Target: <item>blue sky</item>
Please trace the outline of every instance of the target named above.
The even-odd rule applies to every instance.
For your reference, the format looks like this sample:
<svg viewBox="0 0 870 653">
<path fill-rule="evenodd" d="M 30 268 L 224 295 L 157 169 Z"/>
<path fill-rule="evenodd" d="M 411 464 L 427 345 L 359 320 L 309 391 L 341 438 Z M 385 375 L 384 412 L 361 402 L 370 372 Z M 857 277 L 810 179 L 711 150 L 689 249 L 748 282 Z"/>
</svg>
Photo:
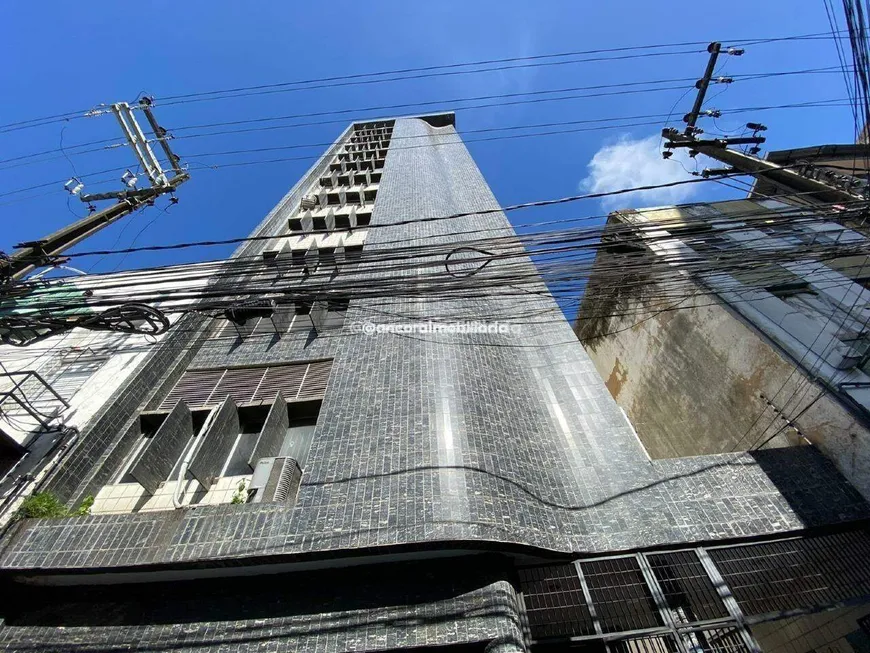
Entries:
<svg viewBox="0 0 870 653">
<path fill-rule="evenodd" d="M 8 3 L 0 29 L 8 60 L 0 70 L 4 99 L 0 111 L 0 124 L 136 98 L 141 91 L 157 97 L 157 118 L 168 128 L 242 119 L 645 80 L 699 77 L 707 60 L 705 53 L 535 68 L 273 94 L 227 100 L 160 106 L 162 96 L 243 86 L 495 58 L 695 40 L 736 40 L 824 32 L 829 26 L 821 0 L 733 0 L 726 4 L 695 4 L 687 21 L 685 2 L 614 2 L 418 2 L 376 0 L 369 2 L 154 2 L 123 5 L 116 3 Z M 193 162 L 224 163 L 296 156 L 311 159 L 210 170 L 197 165 L 178 195 L 181 203 L 162 213 L 164 203 L 108 228 L 85 244 L 88 249 L 162 243 L 244 236 L 255 226 L 324 149 L 316 147 L 259 154 L 189 158 Z M 622 140 L 636 141 L 658 134 L 662 124 L 475 143 L 483 135 L 467 134 L 468 146 L 502 205 L 568 195 L 595 184 L 586 180 L 594 155 Z M 690 109 L 694 91 L 670 91 L 456 111 L 459 132 L 497 127 L 673 112 L 676 122 Z M 46 234 L 85 213 L 78 199 L 69 202 L 60 182 L 52 187 L 0 197 L 0 249 L 9 252 L 14 243 Z M 732 129 L 751 119 L 767 123 L 770 149 L 855 140 L 849 111 L 843 107 L 762 112 L 722 118 L 718 126 Z M 733 108 L 846 97 L 841 74 L 776 78 L 735 84 L 710 101 L 709 106 Z M 830 40 L 751 45 L 743 57 L 727 59 L 719 75 L 762 73 L 837 65 L 836 53 Z M 0 160 L 64 146 L 120 136 L 113 118 L 105 116 L 0 134 Z M 176 140 L 172 146 L 182 157 L 219 151 L 331 142 L 344 126 L 336 124 Z M 131 151 L 121 148 L 0 170 L 0 193 L 133 163 Z M 146 253 L 77 262 L 82 268 L 101 271 L 221 257 L 231 248 L 210 248 L 168 253 Z M 512 213 L 511 218 L 522 223 L 600 213 L 615 206 L 590 200 L 556 208 Z M 736 194 L 711 184 L 680 200 L 732 197 Z M 675 178 L 679 164 L 655 160 L 653 178 Z M 667 202 L 673 197 L 626 198 L 623 204 L 639 206 Z M 87 191 L 120 189 L 119 180 L 87 187 Z M 345 122 L 374 113 L 347 114 Z M 638 167 L 654 163 L 640 156 Z M 462 105 L 445 102 L 443 110 Z"/>
</svg>

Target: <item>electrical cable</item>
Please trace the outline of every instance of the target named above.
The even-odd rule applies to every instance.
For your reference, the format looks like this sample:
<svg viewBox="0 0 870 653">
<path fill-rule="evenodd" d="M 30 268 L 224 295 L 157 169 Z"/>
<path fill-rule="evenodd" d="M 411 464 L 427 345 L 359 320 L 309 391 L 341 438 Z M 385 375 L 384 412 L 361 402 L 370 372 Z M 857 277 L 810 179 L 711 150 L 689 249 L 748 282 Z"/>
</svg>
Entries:
<svg viewBox="0 0 870 653">
<path fill-rule="evenodd" d="M 407 74 L 440 70 L 449 70 L 462 67 L 490 65 L 526 61 L 538 61 L 543 59 L 594 54 L 618 53 L 666 48 L 707 45 L 704 41 L 643 45 L 545 54 L 455 63 L 413 68 L 397 69 L 348 75 L 333 76 L 260 85 L 207 91 L 163 97 L 163 100 L 176 101 L 216 95 L 249 91 L 258 91 L 271 88 L 288 87 L 368 78 L 396 74 Z M 98 113 L 91 108 L 1 124 L 0 134 L 55 123 L 60 121 L 87 117 Z M 818 33 L 742 41 L 748 44 L 756 45 L 818 39 L 840 39 L 838 34 Z M 646 55 L 639 53 L 638 58 Z"/>
<path fill-rule="evenodd" d="M 694 78 L 674 78 L 668 79 L 628 82 L 600 85 L 573 87 L 434 100 L 430 101 L 373 106 L 336 110 L 313 112 L 173 127 L 172 140 L 254 132 L 324 124 L 345 123 L 345 119 L 246 129 L 238 129 L 188 135 L 177 135 L 181 131 L 250 124 L 329 116 L 368 113 L 382 114 L 387 110 L 430 107 L 434 105 L 449 106 L 458 111 L 514 105 L 629 94 L 648 91 L 679 90 L 683 86 L 676 86 L 630 91 L 583 94 L 552 98 L 542 98 L 538 96 L 589 90 L 596 90 L 660 84 L 678 84 L 694 82 Z M 733 81 L 753 81 L 785 76 L 811 74 L 824 74 L 838 72 L 839 68 L 829 67 L 767 73 L 754 73 L 735 76 Z M 106 147 L 98 147 L 77 154 L 100 152 L 127 145 L 115 139 L 106 139 L 70 146 L 78 148 L 109 144 Z M 59 151 L 54 149 L 0 160 L 0 164 L 11 163 Z M 468 107 L 456 107 L 458 103 L 479 102 L 485 100 L 496 101 Z M 503 102 L 505 99 L 526 96 L 534 98 L 524 101 Z M 319 143 L 310 145 L 319 147 L 332 145 L 330 143 Z M 17 166 L 5 166 L 1 169 L 9 169 Z"/>
<path fill-rule="evenodd" d="M 848 94 L 852 100 L 853 114 L 856 142 L 860 132 L 870 116 L 870 63 L 870 59 L 867 55 L 868 45 L 866 37 L 865 22 L 859 2 L 857 15 L 853 14 L 853 3 L 849 0 L 844 0 L 844 8 L 846 15 L 850 42 L 852 47 L 853 59 L 852 69 L 855 73 L 854 83 L 850 83 L 847 72 L 849 69 L 838 41 L 836 47 Z M 832 313 L 812 344 L 807 349 L 802 357 L 771 401 L 775 400 L 811 351 L 813 346 L 825 331 L 833 317 Z M 832 30 L 837 30 L 836 15 L 831 5 L 825 0 L 826 13 Z M 843 321 L 838 330 L 844 327 L 847 319 L 852 313 L 860 297 L 858 294 L 851 308 L 844 314 Z M 855 110 L 859 98 L 864 109 L 865 118 L 859 118 Z M 799 385 L 783 406 L 783 412 L 801 390 Z M 824 360 L 823 353 L 817 355 L 817 365 L 821 366 Z M 803 395 L 809 390 L 810 383 L 809 379 L 804 379 L 805 387 Z M 776 417 L 770 423 L 762 432 L 756 443 L 773 423 Z M 864 155 L 864 168 L 868 169 L 868 157 Z M 857 161 L 853 161 L 852 175 L 854 176 Z M 833 337 L 826 350 L 836 344 Z M 860 277 L 866 262 L 866 258 L 858 273 Z M 816 400 L 825 392 L 824 384 Z M 766 444 L 782 429 L 762 443 Z M 814 376 L 812 369 L 806 371 L 810 376 Z"/>
</svg>

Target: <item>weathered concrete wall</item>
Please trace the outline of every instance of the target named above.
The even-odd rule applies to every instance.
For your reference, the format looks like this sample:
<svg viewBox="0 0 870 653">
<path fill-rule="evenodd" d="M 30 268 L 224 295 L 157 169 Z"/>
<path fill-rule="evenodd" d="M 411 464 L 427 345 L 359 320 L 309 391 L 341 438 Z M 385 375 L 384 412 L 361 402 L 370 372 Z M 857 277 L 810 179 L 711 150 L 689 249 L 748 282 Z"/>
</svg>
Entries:
<svg viewBox="0 0 870 653">
<path fill-rule="evenodd" d="M 675 305 L 673 287 L 647 281 L 589 285 L 575 329 L 610 392 L 625 411 L 652 458 L 669 458 L 746 450 L 780 432 L 767 446 L 805 443 L 800 434 L 819 447 L 865 496 L 870 496 L 870 433 L 845 407 L 814 384 L 788 358 L 701 287 L 694 286 L 695 295 Z M 597 265 L 612 270 L 621 255 L 601 251 Z M 794 420 L 801 432 L 786 427 L 785 418 Z"/>
<path fill-rule="evenodd" d="M 864 618 L 870 611 L 870 606 L 860 605 L 805 616 L 753 625 L 751 630 L 765 653 L 783 653 L 795 651 L 823 650 L 829 653 L 851 653 L 870 649 L 870 637 L 859 625 L 858 620 Z"/>
</svg>

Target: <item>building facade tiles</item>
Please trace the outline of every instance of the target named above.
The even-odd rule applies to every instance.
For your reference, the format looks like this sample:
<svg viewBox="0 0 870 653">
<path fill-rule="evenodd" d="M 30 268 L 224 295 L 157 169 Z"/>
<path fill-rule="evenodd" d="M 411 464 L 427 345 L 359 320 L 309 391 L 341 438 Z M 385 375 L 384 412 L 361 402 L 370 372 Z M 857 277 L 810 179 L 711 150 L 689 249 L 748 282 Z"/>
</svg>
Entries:
<svg viewBox="0 0 870 653">
<path fill-rule="evenodd" d="M 196 368 L 292 362 L 332 357 L 334 361 L 298 498 L 295 506 L 259 504 L 209 506 L 143 515 L 111 515 L 21 524 L 0 556 L 0 569 L 116 567 L 328 552 L 403 545 L 449 547 L 456 542 L 498 543 L 558 552 L 602 552 L 775 533 L 869 516 L 866 504 L 825 459 L 810 448 L 650 461 L 625 417 L 611 397 L 551 296 L 492 293 L 465 297 L 389 297 L 389 317 L 384 317 L 383 298 L 353 300 L 339 336 L 252 340 L 239 346 L 225 340 L 208 341 L 185 365 Z M 409 246 L 460 243 L 471 233 L 511 237 L 513 230 L 452 125 L 435 127 L 421 119 L 398 119 L 392 138 L 412 139 L 421 146 L 390 149 L 378 191 L 366 252 L 400 241 Z M 351 323 L 456 319 L 457 314 L 469 319 L 515 321 L 520 332 L 406 335 L 351 333 Z M 279 233 L 306 186 L 329 166 L 327 155 L 265 221 L 256 233 Z M 428 266 L 391 271 L 363 261 L 355 274 L 372 280 L 398 274 L 408 284 L 425 283 Z M 491 262 L 486 273 L 535 274 L 531 260 Z M 240 252 L 256 255 L 265 245 L 253 242 Z M 461 218 L 431 219 L 461 213 Z"/>
</svg>

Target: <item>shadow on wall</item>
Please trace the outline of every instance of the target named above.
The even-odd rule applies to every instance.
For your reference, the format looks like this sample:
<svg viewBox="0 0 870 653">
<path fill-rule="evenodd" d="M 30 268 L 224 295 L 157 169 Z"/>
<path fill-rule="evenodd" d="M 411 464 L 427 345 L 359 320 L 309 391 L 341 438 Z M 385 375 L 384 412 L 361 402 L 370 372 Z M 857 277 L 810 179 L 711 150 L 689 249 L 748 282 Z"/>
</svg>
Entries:
<svg viewBox="0 0 870 653">
<path fill-rule="evenodd" d="M 29 586 L 10 583 L 6 588 L 22 598 L 6 608 L 3 644 L 16 641 L 29 651 L 57 650 L 66 643 L 76 650 L 112 650 L 126 642 L 136 642 L 136 650 L 200 650 L 209 646 L 231 645 L 244 646 L 266 641 L 310 646 L 322 638 L 359 644 L 374 638 L 390 638 L 406 645 L 468 640 L 485 642 L 502 633 L 520 631 L 517 598 L 507 579 L 510 574 L 510 562 L 497 556 L 473 556 L 445 560 L 298 573 L 128 585 L 63 587 Z M 78 627 L 67 632 L 55 628 Z"/>
<path fill-rule="evenodd" d="M 838 521 L 846 521 L 870 517 L 870 506 L 839 472 L 833 463 L 812 445 L 767 449 L 748 452 L 786 500 L 791 508 L 807 527 L 818 526 Z"/>
</svg>

